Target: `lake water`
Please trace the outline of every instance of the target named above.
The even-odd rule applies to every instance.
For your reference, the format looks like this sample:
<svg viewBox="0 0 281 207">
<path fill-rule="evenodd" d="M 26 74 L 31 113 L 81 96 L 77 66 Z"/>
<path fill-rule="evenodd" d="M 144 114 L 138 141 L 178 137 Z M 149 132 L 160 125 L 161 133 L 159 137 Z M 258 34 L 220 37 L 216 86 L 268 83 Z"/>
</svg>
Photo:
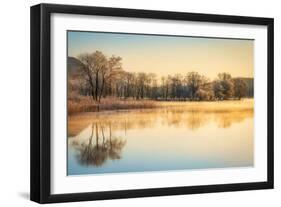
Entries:
<svg viewBox="0 0 281 207">
<path fill-rule="evenodd" d="M 68 117 L 68 175 L 75 175 L 109 173 L 180 170 L 237 167 L 246 167 L 253 166 L 254 162 L 253 155 L 253 101 L 238 102 L 214 103 L 181 103 L 155 109 L 134 110 L 122 111 L 109 111 L 93 113 L 85 113 Z"/>
</svg>

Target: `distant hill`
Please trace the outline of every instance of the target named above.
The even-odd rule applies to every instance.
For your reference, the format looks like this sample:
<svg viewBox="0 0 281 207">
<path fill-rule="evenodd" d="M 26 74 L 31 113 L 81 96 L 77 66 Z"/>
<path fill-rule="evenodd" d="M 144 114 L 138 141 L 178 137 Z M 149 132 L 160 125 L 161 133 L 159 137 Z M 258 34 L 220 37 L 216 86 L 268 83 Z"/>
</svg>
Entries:
<svg viewBox="0 0 281 207">
<path fill-rule="evenodd" d="M 67 66 L 68 74 L 72 76 L 73 75 L 78 75 L 80 72 L 83 66 L 83 64 L 77 59 L 73 57 L 68 57 L 67 60 Z"/>
</svg>

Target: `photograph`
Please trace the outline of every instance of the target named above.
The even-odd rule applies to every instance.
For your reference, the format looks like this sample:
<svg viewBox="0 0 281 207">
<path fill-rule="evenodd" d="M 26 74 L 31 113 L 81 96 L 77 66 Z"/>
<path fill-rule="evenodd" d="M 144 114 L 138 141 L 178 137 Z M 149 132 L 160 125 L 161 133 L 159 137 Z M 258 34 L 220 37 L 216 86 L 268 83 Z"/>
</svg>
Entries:
<svg viewBox="0 0 281 207">
<path fill-rule="evenodd" d="M 187 11 L 151 10 L 137 8 L 56 4 L 37 4 L 30 8 L 30 170 L 30 200 L 40 203 L 78 202 L 83 201 L 167 196 L 270 189 L 274 189 L 274 18 L 248 15 L 232 15 L 228 12 L 216 13 L 194 13 Z"/>
<path fill-rule="evenodd" d="M 230 168 L 249 168 L 254 167 L 254 39 L 249 39 L 167 35 L 163 34 L 146 34 L 120 33 L 96 31 L 81 31 L 67 30 L 67 37 L 67 156 L 67 176 L 113 173 L 140 173 L 158 171 L 204 170 Z"/>
</svg>

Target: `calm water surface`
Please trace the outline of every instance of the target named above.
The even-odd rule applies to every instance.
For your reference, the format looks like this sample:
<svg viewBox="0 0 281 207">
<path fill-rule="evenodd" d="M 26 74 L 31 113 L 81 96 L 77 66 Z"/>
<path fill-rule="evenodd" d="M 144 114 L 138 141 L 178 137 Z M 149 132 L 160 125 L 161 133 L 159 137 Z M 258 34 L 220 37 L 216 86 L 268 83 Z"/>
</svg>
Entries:
<svg viewBox="0 0 281 207">
<path fill-rule="evenodd" d="M 69 117 L 68 122 L 68 175 L 94 174 L 101 173 L 140 172 L 147 171 L 201 169 L 214 168 L 237 167 L 246 167 L 253 166 L 253 107 L 240 107 L 239 105 L 228 107 L 223 107 L 215 105 L 211 107 L 207 104 L 198 106 L 182 104 L 158 109 L 130 110 L 126 111 L 110 112 L 86 113 Z"/>
</svg>

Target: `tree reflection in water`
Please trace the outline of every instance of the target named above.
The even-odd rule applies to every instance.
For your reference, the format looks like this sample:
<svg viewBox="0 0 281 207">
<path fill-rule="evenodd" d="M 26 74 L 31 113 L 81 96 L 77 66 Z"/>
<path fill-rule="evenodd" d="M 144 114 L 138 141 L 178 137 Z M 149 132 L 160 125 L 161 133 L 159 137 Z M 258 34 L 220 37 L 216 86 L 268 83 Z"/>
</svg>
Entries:
<svg viewBox="0 0 281 207">
<path fill-rule="evenodd" d="M 145 110 L 138 111 L 138 110 L 127 112 L 118 113 L 114 113 L 110 114 L 110 116 L 105 113 L 100 113 L 94 118 L 91 116 L 74 116 L 70 118 L 68 131 L 69 137 L 73 137 L 80 133 L 84 129 L 90 125 L 93 121 L 103 125 L 103 126 L 107 126 L 112 122 L 112 131 L 119 130 L 124 130 L 126 136 L 126 132 L 133 129 L 142 129 L 149 128 L 153 129 L 159 125 L 163 126 L 172 127 L 171 126 L 179 128 L 184 127 L 193 131 L 197 130 L 203 127 L 209 123 L 214 122 L 218 128 L 222 128 L 226 129 L 231 127 L 235 123 L 239 123 L 246 119 L 253 117 L 253 108 L 247 109 L 219 110 L 215 110 L 201 109 L 201 110 L 190 108 L 185 107 L 183 108 L 176 108 Z"/>
<path fill-rule="evenodd" d="M 80 144 L 76 144 L 75 147 L 78 151 L 77 157 L 80 163 L 86 165 L 101 166 L 109 159 L 113 160 L 120 159 L 122 150 L 126 143 L 126 141 L 119 137 L 113 137 L 112 135 L 111 124 L 109 124 L 109 135 L 110 136 L 106 137 L 104 131 L 104 126 L 100 125 L 100 127 L 98 123 L 92 124 L 91 134 L 88 142 L 86 145 L 84 142 Z M 95 130 L 95 141 L 93 141 L 94 133 Z M 100 132 L 102 136 L 102 140 L 100 140 Z"/>
<path fill-rule="evenodd" d="M 182 105 L 168 106 L 153 109 L 133 110 L 111 111 L 103 111 L 95 113 L 87 113 L 79 114 L 68 117 L 68 175 L 74 175 L 107 173 L 138 172 L 160 170 L 165 166 L 167 170 L 197 169 L 213 168 L 236 167 L 246 167 L 253 166 L 254 162 L 254 140 L 253 132 L 254 124 L 253 119 L 254 113 L 253 106 L 253 102 L 236 102 L 214 103 L 182 103 Z"/>
</svg>

